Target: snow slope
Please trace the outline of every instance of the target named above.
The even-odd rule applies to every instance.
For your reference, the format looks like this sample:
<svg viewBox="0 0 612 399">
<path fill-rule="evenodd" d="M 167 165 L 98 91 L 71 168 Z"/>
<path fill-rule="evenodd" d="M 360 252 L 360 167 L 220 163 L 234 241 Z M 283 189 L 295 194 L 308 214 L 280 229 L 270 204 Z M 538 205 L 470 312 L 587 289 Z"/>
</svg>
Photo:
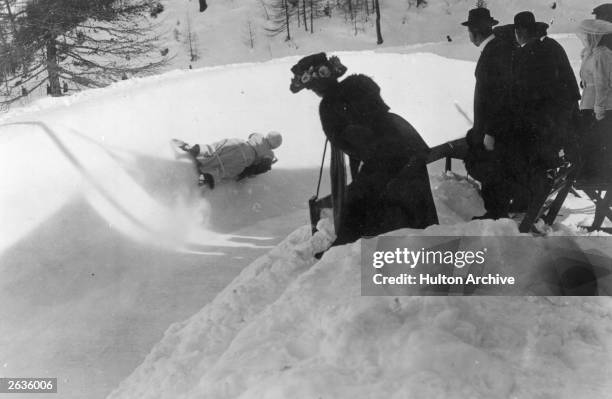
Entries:
<svg viewBox="0 0 612 399">
<path fill-rule="evenodd" d="M 360 242 L 331 249 L 318 261 L 312 256 L 331 241 L 328 224 L 320 223 L 320 231 L 312 239 L 307 227 L 295 231 L 276 248 L 249 266 L 209 304 L 189 319 L 171 326 L 143 363 L 108 399 L 147 398 L 262 398 L 458 398 L 607 398 L 612 387 L 612 302 L 611 298 L 547 297 L 363 297 L 360 291 Z M 517 235 L 515 223 L 506 220 L 495 222 L 475 222 L 431 227 L 422 231 L 398 230 L 394 235 Z M 525 252 L 542 253 L 551 250 L 540 240 Z"/>
</svg>

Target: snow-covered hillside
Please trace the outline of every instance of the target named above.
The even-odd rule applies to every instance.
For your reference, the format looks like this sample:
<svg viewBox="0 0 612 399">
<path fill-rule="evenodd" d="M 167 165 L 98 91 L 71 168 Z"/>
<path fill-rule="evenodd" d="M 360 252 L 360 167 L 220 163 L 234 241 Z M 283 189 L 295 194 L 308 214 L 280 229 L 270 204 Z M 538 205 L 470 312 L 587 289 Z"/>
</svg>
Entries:
<svg viewBox="0 0 612 399">
<path fill-rule="evenodd" d="M 322 16 L 314 21 L 315 31 L 313 35 L 297 25 L 297 16 L 293 16 L 290 25 L 292 41 L 285 41 L 286 33 L 272 36 L 265 29 L 272 26 L 271 16 L 273 0 L 209 0 L 209 8 L 200 14 L 197 0 L 164 0 L 165 11 L 159 17 L 162 47 L 167 47 L 174 57 L 171 68 L 187 69 L 190 64 L 194 67 L 252 61 L 262 61 L 292 55 L 305 55 L 313 52 L 326 51 L 375 49 L 384 51 L 389 48 L 427 43 L 448 44 L 435 49 L 443 54 L 450 51 L 455 59 L 461 53 L 467 52 L 471 58 L 478 54 L 469 42 L 465 28 L 459 24 L 466 20 L 469 9 L 475 6 L 477 0 L 428 0 L 425 7 L 415 7 L 416 1 L 400 0 L 380 0 L 383 44 L 377 46 L 374 17 L 359 13 L 356 24 L 347 19 L 341 10 L 333 9 L 331 17 Z M 602 2 L 597 0 L 490 0 L 486 2 L 492 14 L 501 24 L 512 23 L 513 16 L 519 11 L 528 10 L 533 11 L 538 19 L 550 24 L 550 34 L 573 33 L 579 21 L 591 17 L 591 10 Z M 189 29 L 195 36 L 194 48 L 200 58 L 192 62 L 187 42 Z M 453 40 L 452 45 L 447 43 L 447 34 Z M 249 30 L 253 36 L 253 47 L 251 43 Z"/>
</svg>

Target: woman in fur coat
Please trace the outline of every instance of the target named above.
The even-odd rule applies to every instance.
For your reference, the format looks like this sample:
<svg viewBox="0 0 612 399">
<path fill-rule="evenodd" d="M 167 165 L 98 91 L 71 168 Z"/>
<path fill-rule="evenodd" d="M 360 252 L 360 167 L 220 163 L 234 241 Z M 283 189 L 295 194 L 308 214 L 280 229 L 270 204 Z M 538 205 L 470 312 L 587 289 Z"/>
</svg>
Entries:
<svg viewBox="0 0 612 399">
<path fill-rule="evenodd" d="M 321 97 L 319 112 L 323 130 L 332 147 L 331 179 L 332 183 L 332 202 L 337 239 L 334 245 L 352 242 L 364 236 L 373 236 L 401 228 L 416 228 L 421 229 L 438 222 L 426 167 L 429 148 L 415 129 L 404 119 L 393 113 L 381 98 L 379 86 L 370 78 L 364 75 L 352 75 L 339 82 L 338 78 L 347 71 L 336 56 L 328 59 L 324 52 L 302 58 L 291 70 L 294 75 L 290 88 L 295 94 L 305 87 Z M 349 157 L 352 182 L 346 187 L 344 153 Z"/>
</svg>

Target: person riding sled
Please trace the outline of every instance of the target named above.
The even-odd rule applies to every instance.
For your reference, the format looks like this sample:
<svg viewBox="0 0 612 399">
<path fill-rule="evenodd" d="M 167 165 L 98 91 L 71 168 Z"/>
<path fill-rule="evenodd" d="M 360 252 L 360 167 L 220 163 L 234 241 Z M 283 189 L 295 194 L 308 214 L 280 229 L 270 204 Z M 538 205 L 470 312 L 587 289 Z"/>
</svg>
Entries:
<svg viewBox="0 0 612 399">
<path fill-rule="evenodd" d="M 199 145 L 200 144 L 190 145 L 184 141 L 173 139 L 175 145 L 187 153 L 195 160 L 199 174 L 198 182 L 200 186 L 206 185 L 212 190 L 220 180 L 238 180 L 267 172 L 277 160 L 273 151 L 282 144 L 282 137 L 280 133 L 272 131 L 265 136 L 258 133 L 252 133 L 247 140 L 236 138 L 229 138 L 209 144 Z"/>
<path fill-rule="evenodd" d="M 406 120 L 389 111 L 389 107 L 380 96 L 380 87 L 370 78 L 362 74 L 349 76 L 341 81 L 337 80 L 348 70 L 335 55 L 329 58 L 324 52 L 304 57 L 290 69 L 293 74 L 290 89 L 294 94 L 306 88 L 321 97 L 319 115 L 324 133 L 331 144 L 332 152 L 331 174 L 332 188 L 331 203 L 334 214 L 334 224 L 337 237 L 333 245 L 339 245 L 352 242 L 364 236 L 373 236 L 401 228 L 424 228 L 438 222 L 426 166 L 429 148 L 418 133 Z M 349 156 L 352 182 L 346 186 L 345 154 Z"/>
</svg>

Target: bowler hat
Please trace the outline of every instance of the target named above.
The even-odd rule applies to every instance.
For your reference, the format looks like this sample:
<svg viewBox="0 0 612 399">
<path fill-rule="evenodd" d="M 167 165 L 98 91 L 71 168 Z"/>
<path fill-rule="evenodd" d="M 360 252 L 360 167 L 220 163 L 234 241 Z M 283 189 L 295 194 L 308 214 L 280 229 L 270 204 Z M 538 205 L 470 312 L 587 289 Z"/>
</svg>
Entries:
<svg viewBox="0 0 612 399">
<path fill-rule="evenodd" d="M 479 27 L 494 26 L 500 22 L 491 17 L 489 10 L 485 8 L 481 7 L 469 10 L 468 18 L 469 19 L 461 24 L 462 25 L 470 27 Z"/>
</svg>

